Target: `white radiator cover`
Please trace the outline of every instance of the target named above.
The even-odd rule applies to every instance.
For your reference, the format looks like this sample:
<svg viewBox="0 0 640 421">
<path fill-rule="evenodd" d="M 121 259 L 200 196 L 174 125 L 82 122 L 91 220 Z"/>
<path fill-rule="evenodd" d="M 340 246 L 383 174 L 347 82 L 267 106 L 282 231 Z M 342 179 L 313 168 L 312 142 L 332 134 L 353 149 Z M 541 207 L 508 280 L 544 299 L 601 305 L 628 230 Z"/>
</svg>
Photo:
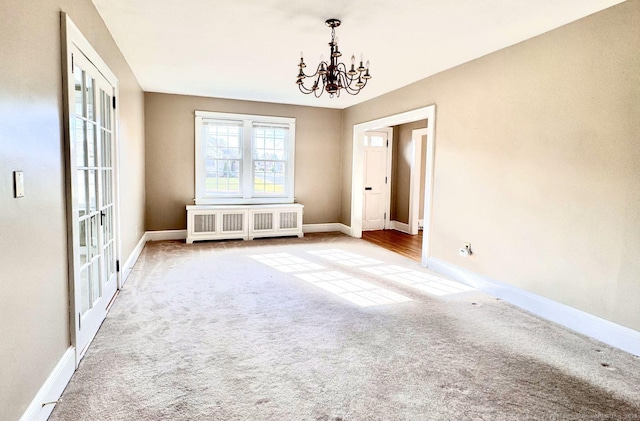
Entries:
<svg viewBox="0 0 640 421">
<path fill-rule="evenodd" d="M 259 237 L 292 236 L 302 237 L 303 204 L 239 205 L 190 205 L 186 206 L 187 214 L 187 243 L 203 240 L 232 239 L 241 239 L 248 240 Z"/>
</svg>

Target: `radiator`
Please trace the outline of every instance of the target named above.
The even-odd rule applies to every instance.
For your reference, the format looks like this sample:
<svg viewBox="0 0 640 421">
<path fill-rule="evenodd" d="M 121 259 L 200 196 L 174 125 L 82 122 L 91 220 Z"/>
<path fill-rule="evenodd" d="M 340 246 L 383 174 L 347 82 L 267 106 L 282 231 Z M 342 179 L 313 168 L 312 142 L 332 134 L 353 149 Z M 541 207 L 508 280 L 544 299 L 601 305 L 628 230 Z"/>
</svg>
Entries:
<svg viewBox="0 0 640 421">
<path fill-rule="evenodd" d="M 253 230 L 256 231 L 273 230 L 274 212 L 255 212 L 253 215 Z"/>
<path fill-rule="evenodd" d="M 216 233 L 216 214 L 199 214 L 194 216 L 194 233 Z"/>
<path fill-rule="evenodd" d="M 303 205 L 295 203 L 295 204 L 261 205 L 193 205 L 187 206 L 187 244 L 196 241 L 226 239 L 243 239 L 248 240 L 259 237 L 295 236 L 303 237 L 302 228 Z"/>
</svg>

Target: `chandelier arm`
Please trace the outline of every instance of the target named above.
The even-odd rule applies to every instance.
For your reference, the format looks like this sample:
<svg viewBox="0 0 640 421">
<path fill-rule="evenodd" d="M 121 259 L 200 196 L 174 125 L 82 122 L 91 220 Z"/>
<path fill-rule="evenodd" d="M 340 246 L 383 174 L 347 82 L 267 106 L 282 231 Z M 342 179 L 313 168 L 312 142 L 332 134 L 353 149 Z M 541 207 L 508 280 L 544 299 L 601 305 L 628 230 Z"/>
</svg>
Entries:
<svg viewBox="0 0 640 421">
<path fill-rule="evenodd" d="M 306 78 L 313 78 L 319 75 L 320 70 L 323 64 L 324 64 L 326 68 L 327 64 L 326 62 L 320 62 L 316 70 L 313 74 L 306 74 L 303 70 L 302 73 L 305 77 Z"/>
<path fill-rule="evenodd" d="M 325 84 L 323 80 L 325 76 L 323 75 L 318 75 L 318 78 L 317 78 L 315 83 L 318 87 L 313 93 L 316 98 L 319 98 L 322 94 L 324 92 L 324 88 Z"/>
<path fill-rule="evenodd" d="M 361 89 L 356 89 L 351 85 L 357 80 L 357 76 L 352 76 L 347 73 L 347 66 L 343 63 L 339 63 L 337 67 L 339 72 L 339 76 L 340 76 L 342 80 L 342 87 L 346 89 L 350 94 L 355 95 Z M 351 89 L 354 93 L 349 92 Z"/>
<path fill-rule="evenodd" d="M 343 88 L 348 94 L 353 95 L 357 95 L 364 86 L 360 87 L 354 86 L 354 82 L 358 83 L 357 82 L 357 78 L 351 77 L 345 73 L 342 73 L 341 76 L 343 80 L 342 85 Z"/>
<path fill-rule="evenodd" d="M 298 84 L 299 88 L 300 91 L 305 94 L 309 94 L 313 92 L 312 90 L 307 88 L 302 85 L 304 84 Z"/>
<path fill-rule="evenodd" d="M 304 86 L 304 83 L 299 83 L 298 85 L 301 92 L 305 94 L 309 94 L 313 93 L 315 97 L 319 98 L 322 93 L 324 92 L 324 88 L 326 83 L 324 80 L 326 77 L 326 75 L 320 74 L 317 72 L 312 76 L 315 76 L 315 80 L 313 83 L 311 88 Z M 314 90 L 314 86 L 316 87 Z"/>
<path fill-rule="evenodd" d="M 320 73 L 323 63 L 326 67 L 326 62 L 321 62 L 316 69 L 315 73 L 308 75 L 303 71 L 301 72 L 304 76 L 304 78 L 300 79 L 302 83 L 298 83 L 299 89 L 302 93 L 307 94 L 314 93 L 314 96 L 319 97 L 316 93 L 320 87 L 320 79 L 324 76 Z M 315 79 L 314 83 L 313 83 L 311 88 L 304 86 L 304 79 Z M 314 84 L 318 86 L 318 89 L 313 89 Z M 322 88 L 324 88 L 324 84 L 322 84 Z M 323 92 L 321 90 L 320 94 Z"/>
</svg>

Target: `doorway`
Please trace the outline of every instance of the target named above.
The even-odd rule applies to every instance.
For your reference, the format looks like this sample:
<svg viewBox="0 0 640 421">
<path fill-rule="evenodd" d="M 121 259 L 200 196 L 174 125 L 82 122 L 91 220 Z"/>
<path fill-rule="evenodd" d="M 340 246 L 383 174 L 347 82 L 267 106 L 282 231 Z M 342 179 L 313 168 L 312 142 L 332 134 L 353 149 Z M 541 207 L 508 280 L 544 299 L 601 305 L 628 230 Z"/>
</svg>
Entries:
<svg viewBox="0 0 640 421">
<path fill-rule="evenodd" d="M 364 146 L 362 140 L 365 132 L 424 119 L 428 120 L 427 133 L 427 139 L 431 138 L 431 148 L 435 148 L 434 136 L 435 132 L 435 104 L 426 107 L 391 116 L 354 125 L 353 130 L 352 154 L 353 158 L 352 167 L 351 224 L 351 235 L 358 238 L 362 237 L 363 225 L 363 197 L 362 193 L 364 186 Z M 428 268 L 428 259 L 430 255 L 430 248 L 431 232 L 433 231 L 432 222 L 433 174 L 433 164 L 430 165 L 431 174 L 426 174 L 424 201 L 424 223 L 425 227 L 423 233 L 421 260 L 423 266 Z M 430 158 L 433 162 L 435 154 L 431 153 Z"/>
<path fill-rule="evenodd" d="M 116 149 L 117 123 L 114 98 L 117 92 L 117 79 L 69 18 L 63 12 L 62 16 L 63 46 L 63 61 L 65 117 L 65 153 L 68 241 L 71 344 L 75 349 L 76 367 L 106 316 L 107 310 L 116 293 L 118 285 L 118 270 L 117 263 L 119 254 L 118 205 L 116 199 L 117 180 Z"/>
</svg>

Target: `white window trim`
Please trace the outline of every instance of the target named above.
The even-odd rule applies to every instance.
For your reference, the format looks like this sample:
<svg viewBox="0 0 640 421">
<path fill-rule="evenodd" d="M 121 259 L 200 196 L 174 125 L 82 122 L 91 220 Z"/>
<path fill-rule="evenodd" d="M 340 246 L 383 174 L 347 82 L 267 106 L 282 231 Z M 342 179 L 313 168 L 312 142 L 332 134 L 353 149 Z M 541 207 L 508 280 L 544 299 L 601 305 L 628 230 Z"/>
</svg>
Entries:
<svg viewBox="0 0 640 421">
<path fill-rule="evenodd" d="M 227 204 L 231 205 L 244 204 L 269 204 L 294 203 L 295 132 L 296 118 L 224 113 L 204 111 L 195 111 L 195 205 L 201 205 L 214 204 L 218 205 Z M 251 130 L 253 122 L 289 125 L 289 141 L 287 147 L 287 177 L 285 184 L 286 195 L 280 196 L 253 196 L 253 161 L 252 148 L 243 147 L 242 172 L 241 180 L 242 186 L 242 196 L 230 196 L 213 198 L 205 196 L 206 168 L 203 157 L 204 151 L 204 142 L 202 138 L 202 125 L 204 119 L 235 120 L 242 120 L 244 124 L 244 130 L 243 143 L 252 142 Z M 247 174 L 252 175 L 247 178 Z"/>
</svg>

